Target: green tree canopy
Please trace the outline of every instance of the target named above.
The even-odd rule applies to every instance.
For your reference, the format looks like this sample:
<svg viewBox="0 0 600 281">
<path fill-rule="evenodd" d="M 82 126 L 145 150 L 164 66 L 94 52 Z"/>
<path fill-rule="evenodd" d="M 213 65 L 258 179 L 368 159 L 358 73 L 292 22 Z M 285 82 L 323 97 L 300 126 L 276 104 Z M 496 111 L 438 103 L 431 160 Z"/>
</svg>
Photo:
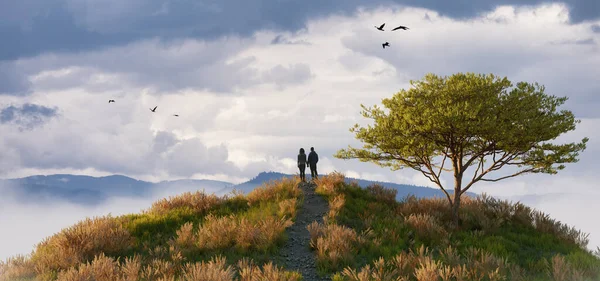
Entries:
<svg viewBox="0 0 600 281">
<path fill-rule="evenodd" d="M 588 137 L 578 143 L 554 144 L 549 142 L 564 133 L 573 130 L 580 121 L 575 119 L 572 111 L 556 109 L 566 101 L 567 97 L 550 96 L 544 93 L 544 87 L 534 83 L 518 82 L 515 87 L 507 78 L 471 73 L 459 73 L 445 78 L 428 73 L 422 81 L 411 81 L 412 88 L 400 91 L 391 98 L 382 99 L 385 110 L 376 105 L 369 109 L 361 104 L 363 117 L 374 120 L 374 124 L 363 128 L 356 124 L 351 130 L 364 145 L 362 149 L 349 147 L 336 152 L 335 157 L 345 159 L 356 158 L 363 162 L 371 162 L 396 170 L 408 167 L 419 171 L 444 191 L 452 208 L 457 223 L 461 195 L 478 181 L 496 181 L 529 173 L 540 173 L 555 174 L 564 168 L 563 164 L 577 162 L 579 153 L 585 149 Z M 442 171 L 451 172 L 454 179 L 454 201 L 440 180 Z M 497 170 L 507 166 L 518 167 L 515 172 L 499 176 Z"/>
</svg>

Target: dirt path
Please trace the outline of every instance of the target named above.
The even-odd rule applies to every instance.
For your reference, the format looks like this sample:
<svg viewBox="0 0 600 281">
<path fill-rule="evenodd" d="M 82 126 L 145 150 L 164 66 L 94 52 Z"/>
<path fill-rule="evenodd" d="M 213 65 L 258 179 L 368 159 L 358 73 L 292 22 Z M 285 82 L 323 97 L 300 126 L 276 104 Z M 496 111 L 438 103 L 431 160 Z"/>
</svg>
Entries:
<svg viewBox="0 0 600 281">
<path fill-rule="evenodd" d="M 310 248 L 310 235 L 306 226 L 315 221 L 323 224 L 323 216 L 328 212 L 328 204 L 325 199 L 314 192 L 315 185 L 308 183 L 301 183 L 299 186 L 304 193 L 304 202 L 302 206 L 298 211 L 295 223 L 287 229 L 288 242 L 280 249 L 279 264 L 284 266 L 288 270 L 296 270 L 301 273 L 304 281 L 323 280 L 331 280 L 327 277 L 321 277 L 317 274 L 316 265 L 315 254 Z"/>
</svg>

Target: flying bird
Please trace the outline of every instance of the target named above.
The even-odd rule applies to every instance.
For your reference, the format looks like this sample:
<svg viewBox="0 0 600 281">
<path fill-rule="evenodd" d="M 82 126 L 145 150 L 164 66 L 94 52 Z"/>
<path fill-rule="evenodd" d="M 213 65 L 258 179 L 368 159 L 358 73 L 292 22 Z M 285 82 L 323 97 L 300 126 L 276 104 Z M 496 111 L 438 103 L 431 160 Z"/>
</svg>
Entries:
<svg viewBox="0 0 600 281">
<path fill-rule="evenodd" d="M 385 24 L 384 22 L 382 25 L 378 27 L 376 26 L 374 26 L 375 28 L 381 31 L 384 31 L 383 26 L 384 28 Z"/>
<path fill-rule="evenodd" d="M 177 114 L 175 114 L 172 116 L 179 117 L 179 115 Z"/>
<path fill-rule="evenodd" d="M 391 47 L 390 46 L 389 42 L 386 42 L 382 44 L 383 48 L 384 50 L 387 45 L 387 47 Z"/>
<path fill-rule="evenodd" d="M 150 109 L 150 111 L 155 112 L 155 111 L 157 107 L 156 105 L 153 109 Z"/>
<path fill-rule="evenodd" d="M 394 31 L 400 29 L 406 30 L 409 29 L 408 27 L 404 26 L 399 26 L 391 30 Z"/>
<path fill-rule="evenodd" d="M 112 100 L 112 99 L 107 102 L 109 103 L 113 102 L 114 104 L 115 100 Z"/>
</svg>

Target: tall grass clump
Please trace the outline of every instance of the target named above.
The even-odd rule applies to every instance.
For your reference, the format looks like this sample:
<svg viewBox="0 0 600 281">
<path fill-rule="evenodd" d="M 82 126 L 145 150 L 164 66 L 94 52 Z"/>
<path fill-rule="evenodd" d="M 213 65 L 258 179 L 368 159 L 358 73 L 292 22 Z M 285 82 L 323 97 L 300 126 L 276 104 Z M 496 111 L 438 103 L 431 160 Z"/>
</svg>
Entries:
<svg viewBox="0 0 600 281">
<path fill-rule="evenodd" d="M 9 258 L 5 261 L 0 261 L 0 281 L 9 281 L 32 280 L 35 278 L 36 274 L 35 266 L 32 261 L 23 255 L 17 255 L 17 256 Z"/>
<path fill-rule="evenodd" d="M 344 174 L 336 171 L 332 173 L 322 176 L 314 180 L 317 187 L 316 188 L 315 192 L 327 196 L 334 195 L 339 193 L 339 189 L 343 188 L 345 182 L 345 178 Z"/>
<path fill-rule="evenodd" d="M 247 197 L 248 203 L 251 206 L 258 204 L 261 202 L 278 202 L 283 201 L 286 199 L 297 198 L 301 196 L 301 191 L 298 187 L 300 180 L 295 177 L 290 178 L 285 178 L 278 180 L 271 181 L 264 185 L 253 190 L 249 193 Z"/>
<path fill-rule="evenodd" d="M 235 247 L 244 251 L 251 250 L 255 250 L 266 251 L 274 247 L 276 242 L 284 232 L 286 228 L 292 225 L 290 219 L 269 217 L 263 219 L 256 222 L 252 222 L 244 217 L 240 218 L 233 216 L 221 217 L 219 218 L 209 215 L 204 223 L 200 226 L 196 235 L 192 240 L 196 240 L 195 245 L 201 250 L 205 250 L 226 249 L 231 247 Z M 183 239 L 178 236 L 177 240 L 182 240 L 189 243 L 187 238 Z M 179 231 L 188 235 L 184 227 Z"/>
<path fill-rule="evenodd" d="M 35 265 L 37 274 L 49 271 L 64 270 L 81 263 L 91 261 L 95 255 L 101 254 L 116 256 L 127 253 L 132 246 L 133 239 L 127 230 L 113 217 L 109 215 L 105 217 L 88 218 L 44 240 L 38 244 L 36 250 L 32 256 L 32 260 Z"/>
<path fill-rule="evenodd" d="M 153 214 L 164 214 L 176 209 L 187 209 L 198 215 L 204 214 L 212 208 L 224 202 L 224 199 L 212 194 L 207 194 L 202 191 L 197 191 L 195 192 L 185 192 L 179 195 L 161 199 L 153 203 L 147 212 Z"/>
</svg>

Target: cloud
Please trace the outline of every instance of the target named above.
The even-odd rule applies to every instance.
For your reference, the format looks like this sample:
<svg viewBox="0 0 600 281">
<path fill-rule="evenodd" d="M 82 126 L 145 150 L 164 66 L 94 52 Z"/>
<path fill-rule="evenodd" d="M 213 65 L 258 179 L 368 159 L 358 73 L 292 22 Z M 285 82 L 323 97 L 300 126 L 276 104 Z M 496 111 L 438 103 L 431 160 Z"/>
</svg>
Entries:
<svg viewBox="0 0 600 281">
<path fill-rule="evenodd" d="M 232 162 L 228 161 L 228 149 L 223 145 L 208 148 L 198 139 L 189 139 L 181 141 L 171 149 L 165 157 L 165 170 L 172 175 L 185 177 L 189 177 L 200 171 L 206 174 L 212 174 L 228 172 L 233 175 L 240 174 L 236 171 L 236 167 Z"/>
<path fill-rule="evenodd" d="M 591 30 L 595 33 L 600 33 L 600 24 L 595 24 L 591 25 Z"/>
<path fill-rule="evenodd" d="M 30 90 L 31 84 L 28 80 L 26 75 L 21 70 L 16 67 L 14 63 L 0 61 L 0 96 L 5 95 L 11 95 L 20 96 L 28 94 L 32 92 Z"/>
<path fill-rule="evenodd" d="M 275 45 L 278 44 L 292 44 L 290 45 L 297 44 L 310 45 L 310 43 L 305 40 L 303 40 L 291 41 L 280 34 L 281 35 L 277 35 L 270 43 Z"/>
<path fill-rule="evenodd" d="M 310 68 L 307 64 L 300 63 L 286 66 L 278 65 L 263 73 L 263 81 L 267 83 L 275 83 L 281 91 L 284 85 L 294 85 L 301 84 L 306 82 L 313 77 Z"/>
<path fill-rule="evenodd" d="M 564 40 L 555 42 L 551 42 L 551 44 L 564 44 L 568 45 L 572 44 L 577 45 L 595 45 L 596 43 L 595 39 L 593 38 L 586 38 L 588 39 L 570 40 Z"/>
<path fill-rule="evenodd" d="M 11 105 L 0 110 L 0 124 L 13 124 L 18 126 L 19 130 L 30 130 L 43 125 L 49 119 L 57 116 L 57 108 L 52 108 L 34 104 L 26 103 L 18 107 Z"/>
<path fill-rule="evenodd" d="M 222 38 L 216 41 L 192 40 L 188 39 L 167 43 L 154 39 L 82 54 L 78 53 L 60 55 L 49 54 L 34 58 L 21 60 L 21 68 L 31 74 L 37 89 L 60 90 L 86 87 L 84 88 L 98 92 L 121 89 L 128 85 L 147 89 L 155 93 L 174 92 L 187 89 L 206 90 L 221 93 L 231 93 L 238 87 L 246 87 L 260 82 L 256 70 L 248 67 L 255 60 L 251 56 L 237 57 L 237 55 L 249 41 L 238 38 Z"/>
<path fill-rule="evenodd" d="M 272 0 L 268 1 L 251 0 L 241 3 L 235 0 L 213 1 L 177 1 L 157 0 L 143 1 L 139 0 L 123 1 L 109 0 L 100 2 L 96 1 L 56 0 L 51 1 L 29 0 L 30 1 L 4 2 L 0 3 L 0 17 L 4 20 L 0 28 L 4 37 L 0 46 L 0 61 L 33 56 L 48 52 L 78 52 L 117 46 L 141 40 L 159 37 L 165 40 L 176 40 L 182 38 L 215 38 L 226 35 L 249 36 L 260 29 L 268 29 L 292 32 L 304 29 L 305 20 L 323 17 L 333 13 L 347 15 L 359 7 L 371 8 L 380 6 L 391 7 L 398 5 L 416 6 L 433 10 L 445 16 L 455 19 L 472 18 L 495 9 L 496 5 L 535 5 L 546 2 L 541 0 L 529 1 L 497 1 L 487 0 L 459 3 L 436 0 L 417 1 L 413 0 L 378 0 L 367 3 L 357 0 L 331 1 L 309 0 L 301 2 Z M 594 0 L 567 0 L 570 20 L 574 23 L 600 19 L 598 3 Z M 222 21 L 225 16 L 228 20 Z"/>
<path fill-rule="evenodd" d="M 513 81 L 536 81 L 547 86 L 547 93 L 570 96 L 567 106 L 578 116 L 593 118 L 599 113 L 591 109 L 600 101 L 594 94 L 600 87 L 596 82 L 595 64 L 600 63 L 600 55 L 587 45 L 568 46 L 549 44 L 561 40 L 580 40 L 594 35 L 589 28 L 593 24 L 569 25 L 565 5 L 552 4 L 526 8 L 505 6 L 473 19 L 459 21 L 425 9 L 401 7 L 360 9 L 349 15 L 337 14 L 308 21 L 302 32 L 260 31 L 247 38 L 228 36 L 213 39 L 144 40 L 117 47 L 78 53 L 50 53 L 18 61 L 15 66 L 28 75 L 35 93 L 22 99 L 60 108 L 65 117 L 50 122 L 42 131 L 19 134 L 6 128 L 4 146 L 24 169 L 92 169 L 142 176 L 162 177 L 195 175 L 229 174 L 233 177 L 252 177 L 251 171 L 262 169 L 277 169 L 284 159 L 293 158 L 300 147 L 315 146 L 324 157 L 349 144 L 360 145 L 347 130 L 355 123 L 367 124 L 359 114 L 360 104 L 373 105 L 402 88 L 408 88 L 408 79 L 420 79 L 427 71 L 445 75 L 457 72 L 470 71 L 506 75 Z M 371 27 L 379 18 L 402 18 L 411 23 L 411 30 L 385 35 Z M 214 168 L 182 158 L 185 154 L 198 152 L 197 157 L 210 162 L 210 150 L 218 151 Z M 274 38 L 291 41 L 306 40 L 312 44 L 272 44 Z M 382 50 L 376 42 L 390 40 L 394 48 Z M 342 161 L 332 158 L 335 167 L 345 167 Z M 515 40 L 503 40 L 505 32 L 510 32 Z M 157 113 L 152 114 L 147 110 L 157 105 Z M 69 149 L 60 147 L 60 143 L 71 143 Z M 105 102 L 110 98 L 118 100 L 113 105 Z M 378 168 L 364 172 L 374 173 Z"/>
</svg>

